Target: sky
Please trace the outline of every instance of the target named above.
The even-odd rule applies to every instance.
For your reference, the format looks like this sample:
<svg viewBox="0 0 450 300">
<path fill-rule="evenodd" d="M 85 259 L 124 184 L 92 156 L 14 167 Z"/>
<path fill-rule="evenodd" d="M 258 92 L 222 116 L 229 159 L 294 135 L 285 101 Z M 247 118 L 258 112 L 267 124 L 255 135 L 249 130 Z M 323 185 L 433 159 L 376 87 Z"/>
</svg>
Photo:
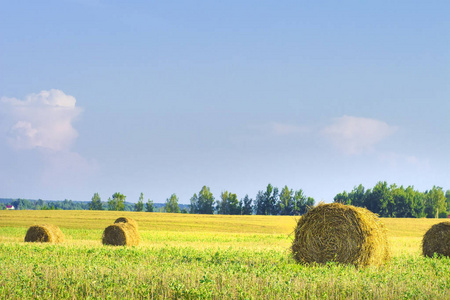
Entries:
<svg viewBox="0 0 450 300">
<path fill-rule="evenodd" d="M 413 187 L 422 192 L 435 186 L 450 188 L 450 1 L 136 1 L 98 0 L 12 1 L 0 0 L 0 197 L 57 200 L 67 199 L 89 201 L 97 191 L 104 202 L 116 192 L 124 193 L 128 202 L 136 202 L 142 191 L 145 201 L 164 202 L 174 192 L 184 204 L 206 184 L 218 200 L 223 191 L 253 198 L 270 183 L 280 189 L 286 185 L 293 190 L 301 189 L 316 201 L 331 202 L 336 194 L 360 185 L 371 188 L 379 181 Z"/>
</svg>

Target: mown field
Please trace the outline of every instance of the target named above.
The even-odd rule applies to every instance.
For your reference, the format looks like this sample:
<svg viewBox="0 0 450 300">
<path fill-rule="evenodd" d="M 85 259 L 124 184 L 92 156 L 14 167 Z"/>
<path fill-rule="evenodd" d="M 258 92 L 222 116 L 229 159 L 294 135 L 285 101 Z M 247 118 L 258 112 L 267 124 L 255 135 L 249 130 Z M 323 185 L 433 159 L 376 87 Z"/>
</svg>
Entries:
<svg viewBox="0 0 450 300">
<path fill-rule="evenodd" d="M 450 259 L 431 259 L 421 257 L 420 241 L 423 235 L 430 226 L 443 220 L 427 219 L 383 219 L 387 228 L 393 257 L 389 263 L 381 267 L 358 268 L 333 264 L 322 266 L 304 266 L 296 264 L 289 253 L 297 218 L 289 216 L 233 216 L 94 211 L 0 211 L 0 299 L 120 299 L 125 298 L 148 299 L 209 299 L 450 299 Z M 104 228 L 122 215 L 137 220 L 142 241 L 138 247 L 121 247 L 101 246 L 101 236 Z M 29 225 L 51 223 L 60 227 L 67 238 L 64 244 L 58 245 L 23 243 Z"/>
</svg>

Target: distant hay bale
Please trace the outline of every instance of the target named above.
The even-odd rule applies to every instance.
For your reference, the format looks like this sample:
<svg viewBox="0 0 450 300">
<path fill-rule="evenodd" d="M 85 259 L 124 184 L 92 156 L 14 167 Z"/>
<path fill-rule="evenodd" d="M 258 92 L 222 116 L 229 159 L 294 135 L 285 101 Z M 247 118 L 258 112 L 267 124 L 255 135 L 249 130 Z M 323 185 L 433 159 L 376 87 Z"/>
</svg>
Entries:
<svg viewBox="0 0 450 300">
<path fill-rule="evenodd" d="M 349 205 L 345 205 L 339 203 L 321 204 L 310 210 L 299 219 L 295 232 L 295 237 L 292 246 L 292 252 L 296 262 L 308 264 L 314 263 L 323 264 L 329 262 L 335 262 L 345 264 L 351 264 L 357 266 L 380 265 L 387 261 L 390 257 L 384 224 L 380 220 L 375 214 L 366 209 Z"/>
<path fill-rule="evenodd" d="M 140 243 L 140 238 L 137 230 L 135 226 L 134 226 L 129 223 L 116 223 L 109 226 L 104 230 L 102 238 L 102 242 L 104 245 L 123 246 L 136 246 Z"/>
<path fill-rule="evenodd" d="M 134 219 L 123 217 L 119 217 L 121 218 L 116 219 L 114 223 L 116 224 L 121 223 L 126 223 L 131 225 L 135 227 L 136 234 L 138 242 L 139 244 L 140 240 L 140 237 L 138 224 Z"/>
<path fill-rule="evenodd" d="M 442 222 L 434 225 L 427 231 L 423 237 L 422 244 L 422 252 L 425 257 L 433 257 L 435 253 L 439 256 L 443 256 L 450 257 L 450 222 L 446 221 L 447 222 Z"/>
<path fill-rule="evenodd" d="M 61 230 L 57 226 L 50 224 L 45 224 L 41 225 L 34 225 L 29 228 L 26 234 L 24 241 L 27 242 L 39 242 L 58 243 L 62 243 L 65 239 L 64 235 Z"/>
<path fill-rule="evenodd" d="M 114 223 L 116 224 L 117 223 L 129 223 L 129 224 L 134 226 L 136 229 L 137 231 L 138 229 L 138 224 L 134 219 L 123 217 L 119 217 L 121 218 L 116 219 Z"/>
</svg>

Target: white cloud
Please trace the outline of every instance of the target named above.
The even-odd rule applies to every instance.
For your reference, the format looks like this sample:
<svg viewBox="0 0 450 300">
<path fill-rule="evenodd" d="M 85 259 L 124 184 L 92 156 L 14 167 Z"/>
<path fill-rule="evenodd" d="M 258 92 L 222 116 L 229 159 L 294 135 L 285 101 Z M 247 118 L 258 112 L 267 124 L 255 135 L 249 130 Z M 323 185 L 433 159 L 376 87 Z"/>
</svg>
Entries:
<svg viewBox="0 0 450 300">
<path fill-rule="evenodd" d="M 53 89 L 48 91 L 42 91 L 37 94 L 29 94 L 24 100 L 2 97 L 0 102 L 5 113 L 5 121 L 7 128 L 8 141 L 13 148 L 26 149 L 40 148 L 58 151 L 68 150 L 79 135 L 72 125 L 72 124 L 81 111 L 76 105 L 76 99 L 72 96 L 66 95 L 63 91 Z"/>
<path fill-rule="evenodd" d="M 364 152 L 373 150 L 374 146 L 393 133 L 397 130 L 396 127 L 391 126 L 384 122 L 374 119 L 349 116 L 343 116 L 334 120 L 333 124 L 323 129 L 321 133 L 333 143 L 333 145 L 345 153 L 350 155 L 359 154 Z"/>
<path fill-rule="evenodd" d="M 75 98 L 59 90 L 40 91 L 40 93 L 27 95 L 24 100 L 4 97 L 0 99 L 0 139 L 6 141 L 12 149 L 17 150 L 29 149 L 35 153 L 16 151 L 19 158 L 24 152 L 27 156 L 36 154 L 40 161 L 35 161 L 33 166 L 40 175 L 40 180 L 34 179 L 40 184 L 52 187 L 74 185 L 87 182 L 90 175 L 94 175 L 98 169 L 98 165 L 95 160 L 87 160 L 78 153 L 72 151 L 71 148 L 79 134 L 72 125 L 81 112 L 81 108 L 77 107 Z M 22 171 L 14 169 L 7 172 L 13 173 Z"/>
</svg>

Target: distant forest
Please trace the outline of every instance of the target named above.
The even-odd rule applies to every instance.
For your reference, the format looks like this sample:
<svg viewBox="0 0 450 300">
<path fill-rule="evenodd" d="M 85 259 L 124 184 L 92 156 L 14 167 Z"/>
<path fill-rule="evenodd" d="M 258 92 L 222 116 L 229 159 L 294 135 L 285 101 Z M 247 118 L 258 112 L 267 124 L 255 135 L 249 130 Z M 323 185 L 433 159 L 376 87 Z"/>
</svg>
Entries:
<svg viewBox="0 0 450 300">
<path fill-rule="evenodd" d="M 75 201 L 66 199 L 62 201 L 54 200 L 48 201 L 40 199 L 36 200 L 30 199 L 24 199 L 0 198 L 0 210 L 5 210 L 7 205 L 13 205 L 16 210 L 89 210 L 91 202 L 83 201 Z M 135 203 L 124 202 L 124 211 L 135 211 Z M 154 203 L 155 212 L 163 212 L 165 204 L 163 203 Z M 183 208 L 189 207 L 188 205 L 179 204 Z"/>
<path fill-rule="evenodd" d="M 316 204 L 314 198 L 306 196 L 302 189 L 294 190 L 285 186 L 280 190 L 270 184 L 263 190 L 259 190 L 254 200 L 247 195 L 239 200 L 236 194 L 224 191 L 217 200 L 208 187 L 204 185 L 201 190 L 190 198 L 190 205 L 180 204 L 176 194 L 172 194 L 164 203 L 154 203 L 149 199 L 145 204 L 142 192 L 137 203 L 125 202 L 126 196 L 120 193 L 114 193 L 106 202 L 102 201 L 98 193 L 95 193 L 89 202 L 67 200 L 61 201 L 52 201 L 21 199 L 0 199 L 0 209 L 6 209 L 6 205 L 13 205 L 15 209 L 22 210 L 101 210 L 163 212 L 178 213 L 206 214 L 243 215 L 301 215 Z M 443 188 L 434 186 L 429 190 L 422 192 L 415 190 L 413 186 L 404 187 L 379 181 L 372 189 L 367 189 L 360 184 L 350 192 L 344 191 L 336 195 L 333 201 L 366 208 L 383 217 L 412 218 L 448 218 L 450 207 L 450 189 L 444 193 Z"/>
</svg>

